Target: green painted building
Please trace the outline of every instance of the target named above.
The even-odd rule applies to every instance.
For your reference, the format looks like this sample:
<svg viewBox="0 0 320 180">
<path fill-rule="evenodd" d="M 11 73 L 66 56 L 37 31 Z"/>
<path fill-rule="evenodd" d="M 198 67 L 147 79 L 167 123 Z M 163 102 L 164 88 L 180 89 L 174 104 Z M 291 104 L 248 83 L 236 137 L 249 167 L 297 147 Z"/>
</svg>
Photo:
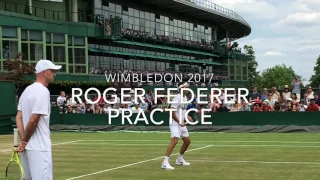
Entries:
<svg viewBox="0 0 320 180">
<path fill-rule="evenodd" d="M 222 84 L 246 84 L 248 80 L 248 58 L 236 46 L 235 40 L 247 36 L 251 33 L 251 27 L 244 19 L 235 12 L 205 0 L 74 0 L 0 0 L 0 59 L 1 67 L 0 71 L 4 71 L 5 60 L 15 56 L 19 51 L 24 54 L 23 59 L 30 64 L 34 64 L 40 59 L 48 59 L 57 64 L 63 65 L 63 69 L 59 73 L 58 80 L 94 81 L 99 80 L 105 80 L 104 74 L 97 74 L 95 69 L 125 69 L 139 71 L 143 70 L 200 73 L 214 73 Z M 235 48 L 232 52 L 226 48 L 230 41 Z"/>
</svg>

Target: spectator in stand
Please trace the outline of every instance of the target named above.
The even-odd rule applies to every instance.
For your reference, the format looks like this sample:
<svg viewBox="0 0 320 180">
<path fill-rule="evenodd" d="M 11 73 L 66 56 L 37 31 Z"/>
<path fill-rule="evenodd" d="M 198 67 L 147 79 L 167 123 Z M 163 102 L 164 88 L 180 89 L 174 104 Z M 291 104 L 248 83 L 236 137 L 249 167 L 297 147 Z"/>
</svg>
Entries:
<svg viewBox="0 0 320 180">
<path fill-rule="evenodd" d="M 67 114 L 71 113 L 75 113 L 75 112 L 70 104 L 69 106 L 68 104 L 67 109 L 65 113 Z"/>
<path fill-rule="evenodd" d="M 103 108 L 101 108 L 101 107 L 97 102 L 94 106 L 94 114 L 102 114 L 103 112 Z M 103 106 L 102 105 L 102 107 L 103 107 Z"/>
<path fill-rule="evenodd" d="M 224 89 L 222 88 L 220 88 L 221 91 L 220 100 L 223 101 L 225 100 L 225 96 Z M 217 91 L 217 93 L 218 93 L 218 92 Z"/>
<path fill-rule="evenodd" d="M 298 101 L 299 100 L 301 99 L 301 87 L 303 87 L 303 83 L 301 82 L 299 78 L 296 77 L 296 79 L 295 77 L 291 85 L 292 87 L 292 93 L 296 93 Z"/>
<path fill-rule="evenodd" d="M 292 93 L 291 96 L 292 102 L 294 105 L 298 105 L 299 101 L 297 98 L 297 97 L 296 93 Z"/>
<path fill-rule="evenodd" d="M 75 112 L 76 113 L 81 114 L 85 114 L 85 110 L 81 108 L 82 107 L 78 104 L 76 109 Z"/>
<path fill-rule="evenodd" d="M 237 101 L 236 101 L 232 104 L 232 108 L 231 106 L 230 112 L 238 112 L 239 110 Z"/>
<path fill-rule="evenodd" d="M 225 105 L 223 100 L 222 102 L 219 107 L 219 108 L 216 109 L 216 112 L 229 112 L 229 110 Z"/>
<path fill-rule="evenodd" d="M 280 102 L 280 93 L 278 92 L 276 87 L 272 87 L 272 100 L 275 102 Z"/>
<path fill-rule="evenodd" d="M 145 96 L 146 100 L 144 101 L 147 101 L 148 105 L 148 111 L 151 111 L 151 109 L 154 104 L 154 99 L 152 90 L 148 90 L 147 94 Z"/>
<path fill-rule="evenodd" d="M 133 108 L 133 113 L 140 113 L 138 112 L 143 111 L 141 108 L 139 103 L 136 103 L 135 106 L 134 110 Z"/>
<path fill-rule="evenodd" d="M 287 104 L 286 105 L 287 107 L 287 111 L 293 111 L 294 110 L 294 106 L 292 102 L 292 99 L 290 98 L 287 99 Z M 283 100 L 285 100 L 284 98 Z"/>
<path fill-rule="evenodd" d="M 268 90 L 269 89 L 265 88 L 264 87 L 263 92 L 261 96 L 261 100 L 262 102 L 266 100 L 267 98 L 268 100 Z"/>
<path fill-rule="evenodd" d="M 269 105 L 268 101 L 263 101 L 261 109 L 262 112 L 265 112 L 272 111 L 272 106 Z"/>
<path fill-rule="evenodd" d="M 250 106 L 248 106 L 245 100 L 242 100 L 242 105 L 239 110 L 240 111 L 251 111 Z"/>
<path fill-rule="evenodd" d="M 269 102 L 268 103 L 272 108 L 274 106 L 275 102 L 272 98 L 272 94 L 270 93 L 269 92 L 268 97 L 266 100 L 263 101 Z"/>
<path fill-rule="evenodd" d="M 306 109 L 310 112 L 314 112 L 319 111 L 319 107 L 316 103 L 315 105 L 315 99 L 310 99 L 310 104 L 308 105 L 308 109 Z"/>
<path fill-rule="evenodd" d="M 141 109 L 145 112 L 147 112 L 149 108 L 148 107 L 149 105 L 146 100 L 145 97 L 143 97 L 144 103 L 142 101 L 140 104 Z"/>
<path fill-rule="evenodd" d="M 111 110 L 110 104 L 105 104 L 103 109 L 103 113 L 106 114 L 110 114 L 110 108 Z"/>
<path fill-rule="evenodd" d="M 196 108 L 196 104 L 197 100 L 196 98 L 196 94 L 194 94 L 194 98 L 192 102 L 188 104 L 187 109 L 188 110 L 194 108 Z M 191 98 L 191 92 L 188 97 L 188 102 Z"/>
<path fill-rule="evenodd" d="M 66 95 L 64 91 L 62 91 L 61 90 L 60 95 L 57 99 L 57 106 L 62 107 L 63 107 L 66 102 L 66 96 L 65 98 Z"/>
<path fill-rule="evenodd" d="M 315 105 L 316 103 L 319 107 L 320 105 L 320 99 L 318 93 L 314 93 Z"/>
<path fill-rule="evenodd" d="M 307 93 L 308 96 L 307 97 L 310 102 L 310 99 L 314 99 L 314 93 L 311 86 L 308 86 Z"/>
<path fill-rule="evenodd" d="M 161 108 L 164 110 L 169 108 L 169 105 L 167 101 L 167 96 L 165 96 L 162 101 Z"/>
<path fill-rule="evenodd" d="M 278 112 L 280 112 L 281 111 L 281 107 L 280 102 L 275 102 L 273 107 L 273 111 Z"/>
<path fill-rule="evenodd" d="M 253 105 L 253 110 L 251 111 L 255 112 L 259 112 L 262 110 L 260 108 L 261 102 L 254 102 Z"/>
<path fill-rule="evenodd" d="M 91 104 L 87 104 L 89 105 L 86 105 L 86 109 L 85 113 L 92 114 L 94 113 L 92 107 L 91 109 L 92 105 Z"/>
<path fill-rule="evenodd" d="M 256 102 L 258 100 L 256 99 L 261 99 L 261 95 L 260 94 L 257 90 L 257 87 L 254 87 L 253 90 L 254 91 L 249 94 L 249 102 L 252 103 Z"/>
<path fill-rule="evenodd" d="M 304 105 L 303 101 L 300 101 L 297 107 L 297 112 L 305 112 L 306 110 L 307 105 Z"/>
<path fill-rule="evenodd" d="M 309 105 L 309 101 L 310 102 L 308 98 L 308 93 L 306 93 L 308 92 L 304 93 L 304 98 L 303 98 L 299 101 L 301 102 L 305 105 Z"/>
<path fill-rule="evenodd" d="M 282 95 L 282 98 L 287 100 L 288 99 L 291 97 L 291 93 L 289 89 L 289 86 L 287 85 L 285 85 L 284 88 Z"/>
</svg>

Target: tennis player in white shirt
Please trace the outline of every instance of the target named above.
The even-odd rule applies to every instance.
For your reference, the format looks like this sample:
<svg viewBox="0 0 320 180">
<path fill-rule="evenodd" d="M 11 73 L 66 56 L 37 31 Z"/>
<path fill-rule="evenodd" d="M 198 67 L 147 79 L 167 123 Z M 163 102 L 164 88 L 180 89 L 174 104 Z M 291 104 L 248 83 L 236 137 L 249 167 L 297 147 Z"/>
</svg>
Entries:
<svg viewBox="0 0 320 180">
<path fill-rule="evenodd" d="M 57 70 L 61 69 L 61 65 L 54 65 L 50 60 L 40 60 L 35 67 L 36 72 L 36 82 L 28 86 L 21 95 L 18 106 L 18 110 L 16 118 L 16 122 L 22 142 L 19 144 L 18 151 L 22 153 L 21 160 L 25 173 L 26 180 L 53 180 L 52 163 L 52 154 L 50 134 L 50 128 L 49 130 L 51 109 L 50 98 L 50 93 L 47 87 L 54 79 Z"/>
<path fill-rule="evenodd" d="M 179 85 L 178 89 L 179 93 L 176 95 L 172 101 L 171 105 L 171 109 L 175 109 L 176 111 L 171 112 L 172 119 L 172 123 L 169 125 L 171 133 L 171 142 L 167 148 L 165 158 L 164 156 L 164 160 L 162 163 L 161 168 L 165 169 L 166 170 L 172 170 L 175 168 L 171 166 L 169 162 L 169 158 L 173 150 L 178 142 L 178 140 L 180 137 L 183 141 L 178 158 L 176 160 L 176 165 L 190 165 L 190 163 L 185 161 L 183 157 L 184 154 L 191 142 L 190 139 L 189 135 L 185 122 L 185 117 L 186 109 L 188 104 L 186 103 L 182 103 L 181 96 L 181 91 L 180 93 L 181 88 L 189 88 L 189 84 L 187 83 L 183 83 Z M 187 102 L 187 97 L 186 95 L 188 91 L 184 91 L 183 94 L 183 102 Z M 188 115 L 188 119 L 191 123 L 192 119 L 189 115 Z M 183 119 L 180 124 L 180 118 L 184 118 Z M 179 111 L 179 110 L 181 110 L 181 116 Z"/>
</svg>

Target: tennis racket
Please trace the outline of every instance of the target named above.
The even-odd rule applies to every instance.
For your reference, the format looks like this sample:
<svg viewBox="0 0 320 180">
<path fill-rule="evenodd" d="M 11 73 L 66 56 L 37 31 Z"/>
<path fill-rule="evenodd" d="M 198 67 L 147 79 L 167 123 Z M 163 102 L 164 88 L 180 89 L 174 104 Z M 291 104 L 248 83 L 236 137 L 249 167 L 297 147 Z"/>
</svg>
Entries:
<svg viewBox="0 0 320 180">
<path fill-rule="evenodd" d="M 16 148 L 18 147 L 18 129 L 15 128 L 14 131 L 14 146 L 12 154 L 9 162 L 6 168 L 6 174 L 5 172 L 6 177 L 6 180 L 25 180 L 24 170 L 21 164 L 21 161 L 20 161 L 18 152 L 16 152 Z"/>
</svg>

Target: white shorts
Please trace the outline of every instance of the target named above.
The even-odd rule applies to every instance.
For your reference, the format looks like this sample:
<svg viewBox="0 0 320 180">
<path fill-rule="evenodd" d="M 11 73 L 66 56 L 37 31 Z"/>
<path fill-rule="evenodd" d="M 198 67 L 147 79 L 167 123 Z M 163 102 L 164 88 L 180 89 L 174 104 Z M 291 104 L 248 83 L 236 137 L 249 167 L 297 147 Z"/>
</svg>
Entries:
<svg viewBox="0 0 320 180">
<path fill-rule="evenodd" d="M 182 138 L 189 137 L 189 134 L 186 126 L 182 127 L 179 125 L 169 125 L 171 133 L 171 138 L 175 137 Z"/>
<path fill-rule="evenodd" d="M 26 150 L 21 154 L 21 162 L 24 169 L 25 175 L 25 180 L 52 180 L 53 178 L 52 165 L 52 154 L 49 150 L 49 152 Z"/>
</svg>

